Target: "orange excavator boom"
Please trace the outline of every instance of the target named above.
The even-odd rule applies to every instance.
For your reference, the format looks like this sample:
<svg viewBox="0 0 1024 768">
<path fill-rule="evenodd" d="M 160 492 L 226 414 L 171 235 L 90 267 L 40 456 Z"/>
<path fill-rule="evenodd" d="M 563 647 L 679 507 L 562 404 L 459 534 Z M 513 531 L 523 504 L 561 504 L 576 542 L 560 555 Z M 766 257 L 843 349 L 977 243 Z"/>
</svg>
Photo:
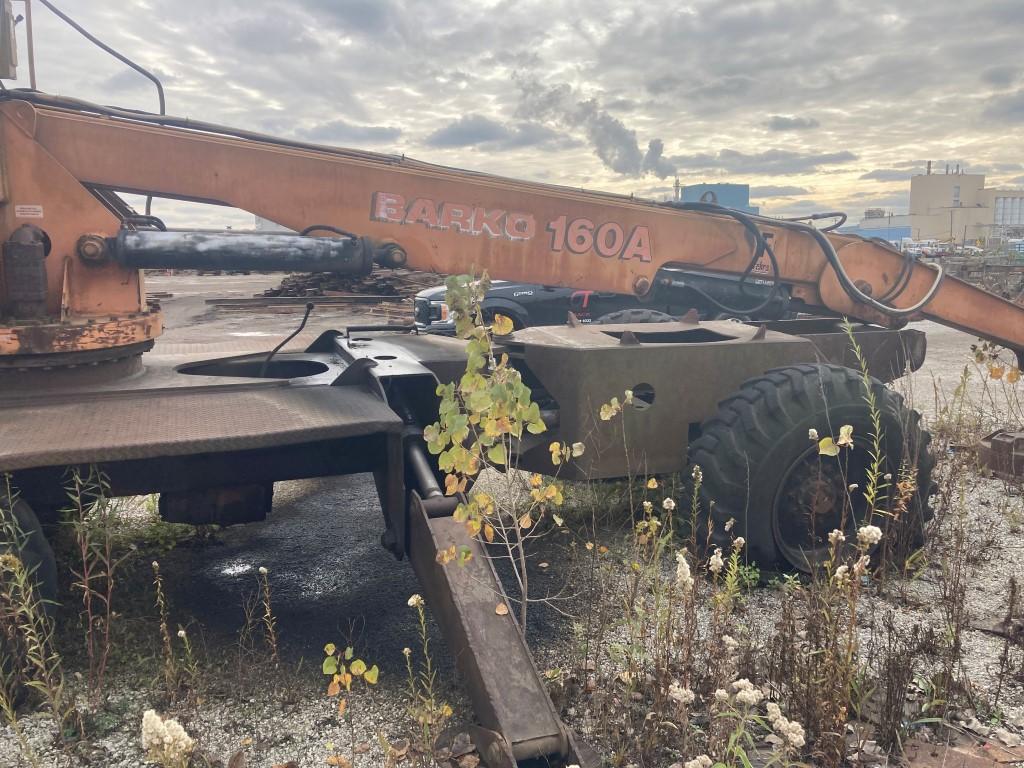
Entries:
<svg viewBox="0 0 1024 768">
<path fill-rule="evenodd" d="M 321 225 L 369 239 L 387 252 L 392 262 L 443 274 L 487 270 L 493 277 L 646 296 L 665 278 L 662 268 L 676 266 L 785 286 L 791 298 L 807 309 L 893 327 L 914 319 L 930 319 L 1020 351 L 1024 349 L 1024 308 L 941 273 L 937 267 L 913 261 L 887 244 L 850 235 L 823 233 L 805 224 L 745 216 L 708 206 L 679 207 L 620 196 L 514 180 L 417 162 L 406 157 L 307 145 L 167 116 L 147 115 L 37 94 L 9 91 L 0 105 L 3 170 L 0 240 L 7 241 L 21 224 L 36 225 L 46 230 L 46 315 L 57 320 L 53 333 L 20 331 L 16 323 L 0 332 L 0 356 L 82 350 L 145 341 L 160 333 L 159 317 L 146 312 L 139 271 L 100 244 L 123 229 L 124 221 L 104 203 L 111 190 L 228 205 L 248 211 L 298 231 Z M 90 318 L 88 332 L 66 333 Z"/>
</svg>

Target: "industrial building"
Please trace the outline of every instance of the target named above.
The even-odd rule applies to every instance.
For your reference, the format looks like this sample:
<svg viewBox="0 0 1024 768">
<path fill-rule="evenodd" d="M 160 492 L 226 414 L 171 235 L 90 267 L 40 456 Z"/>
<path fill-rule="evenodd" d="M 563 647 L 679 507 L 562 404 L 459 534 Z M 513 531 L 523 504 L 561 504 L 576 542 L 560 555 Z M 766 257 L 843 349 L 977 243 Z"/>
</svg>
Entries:
<svg viewBox="0 0 1024 768">
<path fill-rule="evenodd" d="M 958 166 L 943 173 L 931 173 L 930 162 L 928 172 L 911 177 L 909 214 L 893 214 L 882 209 L 869 209 L 856 227 L 847 227 L 844 231 L 896 241 L 903 239 L 952 241 L 969 243 L 998 241 L 1024 235 L 1024 189 L 985 188 L 986 175 L 965 173 Z"/>
<path fill-rule="evenodd" d="M 675 200 L 683 202 L 705 202 L 712 203 L 753 214 L 759 214 L 759 207 L 750 205 L 750 187 L 746 184 L 720 183 L 706 183 L 682 186 L 676 178 L 675 187 Z"/>
</svg>

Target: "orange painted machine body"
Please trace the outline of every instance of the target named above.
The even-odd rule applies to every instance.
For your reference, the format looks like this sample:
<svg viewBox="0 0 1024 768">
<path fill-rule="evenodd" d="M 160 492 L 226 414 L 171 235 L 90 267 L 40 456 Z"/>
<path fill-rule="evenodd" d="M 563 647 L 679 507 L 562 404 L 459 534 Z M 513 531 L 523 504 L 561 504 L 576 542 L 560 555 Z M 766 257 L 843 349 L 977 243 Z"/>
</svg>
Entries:
<svg viewBox="0 0 1024 768">
<path fill-rule="evenodd" d="M 95 193 L 103 189 L 234 206 L 298 231 L 315 224 L 328 224 L 379 241 L 400 244 L 411 268 L 447 274 L 487 270 L 492 277 L 645 296 L 653 289 L 659 268 L 670 265 L 735 276 L 748 268 L 753 245 L 742 225 L 728 216 L 676 209 L 633 198 L 508 179 L 432 165 L 397 156 L 287 144 L 223 134 L 176 118 L 176 126 L 8 99 L 0 104 L 0 242 L 25 223 L 42 228 L 48 237 L 46 318 L 28 323 L 0 319 L 0 357 L 74 352 L 132 345 L 155 338 L 162 331 L 158 312 L 147 310 L 141 273 L 112 261 L 96 262 L 83 259 L 77 244 L 83 235 L 115 237 L 123 222 Z M 756 219 L 778 260 L 778 278 L 804 306 L 888 326 L 901 324 L 847 294 L 813 237 L 779 221 Z M 916 317 L 931 319 L 1021 351 L 1024 347 L 1024 308 L 948 276 Z M 827 235 L 849 277 L 868 295 L 883 296 L 900 280 L 904 258 L 890 247 L 854 236 Z M 896 308 L 912 307 L 927 296 L 938 275 L 933 268 L 916 263 L 905 287 L 891 303 Z"/>
</svg>

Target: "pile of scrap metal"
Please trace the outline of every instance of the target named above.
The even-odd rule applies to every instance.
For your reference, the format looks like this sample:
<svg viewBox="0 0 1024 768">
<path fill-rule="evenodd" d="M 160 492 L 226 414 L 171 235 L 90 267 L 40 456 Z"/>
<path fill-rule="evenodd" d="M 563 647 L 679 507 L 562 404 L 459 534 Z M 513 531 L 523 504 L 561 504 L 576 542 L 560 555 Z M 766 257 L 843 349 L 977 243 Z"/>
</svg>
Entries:
<svg viewBox="0 0 1024 768">
<path fill-rule="evenodd" d="M 943 267 L 948 274 L 971 283 L 1002 297 L 1018 303 L 1024 303 L 1024 261 L 1015 260 L 1005 257 L 988 257 L 950 257 L 942 260 Z"/>
<path fill-rule="evenodd" d="M 277 287 L 263 291 L 262 297 L 313 297 L 355 293 L 382 296 L 411 297 L 422 289 L 435 286 L 442 282 L 443 277 L 432 273 L 405 269 L 384 269 L 377 267 L 367 276 L 358 276 L 327 272 L 307 274 L 288 274 Z"/>
</svg>

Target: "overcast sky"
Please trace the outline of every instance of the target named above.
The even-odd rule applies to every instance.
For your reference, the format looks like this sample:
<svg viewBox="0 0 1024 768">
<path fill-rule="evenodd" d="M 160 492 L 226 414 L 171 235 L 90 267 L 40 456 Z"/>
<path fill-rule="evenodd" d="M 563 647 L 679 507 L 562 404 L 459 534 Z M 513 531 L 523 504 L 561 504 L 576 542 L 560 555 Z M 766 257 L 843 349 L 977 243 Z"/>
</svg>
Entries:
<svg viewBox="0 0 1024 768">
<path fill-rule="evenodd" d="M 727 181 L 751 184 L 753 201 L 770 215 L 840 208 L 857 220 L 866 206 L 906 209 L 910 176 L 931 159 L 941 172 L 948 161 L 989 175 L 989 185 L 1024 186 L 1024 0 L 703 0 L 668 2 L 617 0 L 470 1 L 324 0 L 55 0 L 56 4 L 104 40 L 160 75 L 167 91 L 167 112 L 312 141 L 407 154 L 420 159 L 530 179 L 662 198 L 677 174 L 682 183 Z M 132 108 L 157 109 L 153 85 L 94 47 L 34 3 L 37 75 L 39 89 Z M 21 85 L 28 85 L 23 24 L 19 26 Z"/>
</svg>

